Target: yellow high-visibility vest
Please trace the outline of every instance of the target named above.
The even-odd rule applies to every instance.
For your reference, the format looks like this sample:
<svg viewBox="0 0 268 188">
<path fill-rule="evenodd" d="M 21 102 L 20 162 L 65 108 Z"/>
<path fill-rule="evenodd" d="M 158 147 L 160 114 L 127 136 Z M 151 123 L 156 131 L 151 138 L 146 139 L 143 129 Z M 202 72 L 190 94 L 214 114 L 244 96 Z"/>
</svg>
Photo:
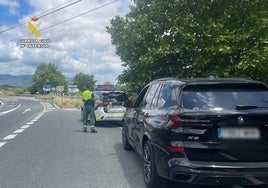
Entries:
<svg viewBox="0 0 268 188">
<path fill-rule="evenodd" d="M 83 93 L 83 99 L 86 101 L 90 99 L 92 99 L 92 92 L 88 90 L 85 90 Z"/>
</svg>

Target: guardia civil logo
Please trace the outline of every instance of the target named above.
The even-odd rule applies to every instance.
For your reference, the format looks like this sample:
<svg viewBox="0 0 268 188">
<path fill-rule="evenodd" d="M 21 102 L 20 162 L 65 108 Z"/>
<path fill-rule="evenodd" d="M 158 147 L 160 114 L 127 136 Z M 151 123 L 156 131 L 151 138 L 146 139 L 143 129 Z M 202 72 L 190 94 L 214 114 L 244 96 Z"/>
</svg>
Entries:
<svg viewBox="0 0 268 188">
<path fill-rule="evenodd" d="M 28 22 L 28 27 L 27 27 L 30 32 L 30 35 L 34 35 L 38 38 L 42 36 L 41 35 L 39 31 L 40 25 L 41 23 L 37 17 L 34 17 L 30 19 L 32 20 Z"/>
<path fill-rule="evenodd" d="M 24 38 L 19 40 L 19 44 L 21 48 L 49 48 L 51 43 L 51 40 L 46 38 L 41 38 L 41 32 L 40 34 L 41 28 L 41 23 L 38 17 L 33 17 L 27 24 L 27 28 L 29 33 L 27 38 Z"/>
</svg>

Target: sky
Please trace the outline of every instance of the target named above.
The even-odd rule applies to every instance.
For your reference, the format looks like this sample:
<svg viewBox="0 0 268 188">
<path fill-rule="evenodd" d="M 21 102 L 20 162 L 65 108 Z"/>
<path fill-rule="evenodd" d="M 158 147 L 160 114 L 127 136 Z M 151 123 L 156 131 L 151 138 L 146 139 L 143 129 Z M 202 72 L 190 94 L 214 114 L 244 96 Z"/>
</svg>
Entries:
<svg viewBox="0 0 268 188">
<path fill-rule="evenodd" d="M 0 0 L 0 74 L 23 75 L 33 75 L 37 67 L 42 63 L 51 63 L 55 64 L 60 72 L 67 77 L 72 77 L 81 72 L 85 74 L 94 75 L 94 79 L 97 80 L 97 84 L 102 84 L 107 81 L 116 84 L 118 75 L 120 75 L 124 69 L 120 57 L 116 55 L 115 47 L 111 43 L 111 37 L 106 31 L 106 26 L 110 25 L 110 20 L 118 15 L 122 17 L 128 13 L 131 0 L 48 0 L 44 1 L 38 0 Z M 34 44 L 40 44 L 47 45 L 41 48 L 30 48 L 29 45 Z M 42 39 L 49 39 L 41 44 Z M 37 21 L 31 20 L 35 17 L 39 19 Z M 41 36 L 35 36 L 37 31 Z M 29 29 L 29 24 L 33 26 Z"/>
</svg>

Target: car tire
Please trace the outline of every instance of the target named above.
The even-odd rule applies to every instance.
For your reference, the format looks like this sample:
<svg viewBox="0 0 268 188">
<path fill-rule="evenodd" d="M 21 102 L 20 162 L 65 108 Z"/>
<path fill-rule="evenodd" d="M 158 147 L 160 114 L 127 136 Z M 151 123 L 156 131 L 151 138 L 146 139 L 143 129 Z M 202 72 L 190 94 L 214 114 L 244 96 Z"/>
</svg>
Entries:
<svg viewBox="0 0 268 188">
<path fill-rule="evenodd" d="M 127 129 L 125 123 L 123 123 L 122 130 L 122 138 L 123 148 L 126 150 L 132 150 L 133 149 L 128 140 L 128 136 Z"/>
<path fill-rule="evenodd" d="M 167 180 L 159 176 L 156 169 L 154 158 L 152 150 L 152 147 L 149 141 L 146 141 L 143 148 L 143 155 L 144 165 L 143 169 L 144 181 L 146 185 L 147 188 L 166 188 L 167 186 Z"/>
</svg>

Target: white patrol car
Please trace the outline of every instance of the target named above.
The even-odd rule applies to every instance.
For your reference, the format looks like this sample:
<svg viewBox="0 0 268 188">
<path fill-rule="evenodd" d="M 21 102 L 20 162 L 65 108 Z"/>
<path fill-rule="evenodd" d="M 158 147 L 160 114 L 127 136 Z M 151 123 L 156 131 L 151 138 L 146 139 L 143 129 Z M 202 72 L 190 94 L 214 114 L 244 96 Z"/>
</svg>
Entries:
<svg viewBox="0 0 268 188">
<path fill-rule="evenodd" d="M 105 121 L 115 121 L 121 123 L 123 119 L 126 110 L 127 109 L 123 106 L 125 101 L 129 101 L 127 96 L 123 91 L 119 91 L 115 90 L 112 88 L 105 88 L 101 87 L 100 89 L 98 86 L 94 92 L 95 98 L 95 107 L 96 123 L 102 122 Z M 81 119 L 83 119 L 83 106 L 82 104 L 81 111 Z"/>
</svg>

